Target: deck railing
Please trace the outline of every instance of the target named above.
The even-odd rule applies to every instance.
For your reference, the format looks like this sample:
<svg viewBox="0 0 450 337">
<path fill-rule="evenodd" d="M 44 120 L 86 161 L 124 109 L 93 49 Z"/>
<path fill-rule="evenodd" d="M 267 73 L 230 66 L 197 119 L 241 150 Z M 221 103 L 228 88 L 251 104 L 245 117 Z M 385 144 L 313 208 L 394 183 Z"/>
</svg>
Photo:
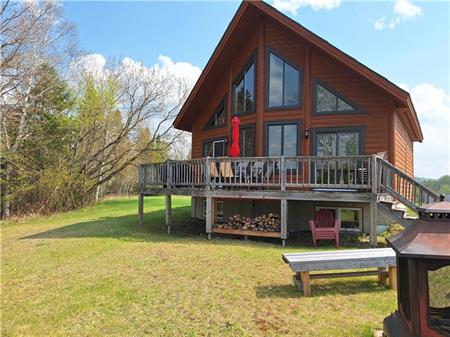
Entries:
<svg viewBox="0 0 450 337">
<path fill-rule="evenodd" d="M 423 205 L 440 200 L 439 199 L 439 195 L 412 177 L 403 172 L 393 165 L 385 160 L 377 157 L 379 191 L 385 193 L 389 194 L 407 206 L 415 211 L 419 211 Z"/>
<path fill-rule="evenodd" d="M 373 188 L 374 174 L 373 168 L 376 161 L 376 156 L 347 156 L 343 157 L 335 156 L 331 157 L 311 156 L 287 157 L 243 157 L 233 158 L 229 157 L 196 159 L 192 160 L 174 161 L 170 160 L 162 163 L 140 165 L 140 181 L 141 189 L 147 186 L 158 186 L 168 188 L 181 188 L 186 187 L 195 188 L 218 189 L 230 188 L 237 189 L 254 189 L 259 188 L 271 190 L 323 189 L 333 189 L 368 190 Z"/>
</svg>

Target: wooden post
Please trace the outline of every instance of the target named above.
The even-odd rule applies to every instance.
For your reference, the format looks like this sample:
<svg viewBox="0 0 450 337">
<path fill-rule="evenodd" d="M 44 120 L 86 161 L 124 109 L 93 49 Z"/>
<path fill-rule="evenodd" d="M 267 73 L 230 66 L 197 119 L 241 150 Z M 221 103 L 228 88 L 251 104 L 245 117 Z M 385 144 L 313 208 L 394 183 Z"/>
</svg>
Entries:
<svg viewBox="0 0 450 337">
<path fill-rule="evenodd" d="M 264 137 L 264 109 L 265 85 L 256 85 L 256 117 L 255 138 L 256 142 L 255 147 L 256 156 L 264 156 L 264 145 L 263 141 Z M 266 66 L 265 57 L 266 50 L 265 45 L 265 21 L 263 17 L 259 26 L 258 39 L 258 45 L 256 59 L 257 57 L 256 68 L 256 78 L 261 78 L 261 79 L 265 77 L 265 64 Z"/>
<path fill-rule="evenodd" d="M 387 272 L 385 267 L 379 267 L 378 270 L 379 274 L 378 275 L 378 283 L 385 286 L 387 283 L 387 276 L 386 272 Z"/>
<path fill-rule="evenodd" d="M 373 194 L 377 195 L 378 191 L 378 182 L 377 161 L 377 157 L 375 154 L 371 156 L 372 165 L 371 166 L 371 189 Z"/>
<path fill-rule="evenodd" d="M 284 156 L 281 157 L 280 168 L 280 185 L 281 191 L 285 191 L 286 189 L 286 161 Z"/>
<path fill-rule="evenodd" d="M 392 266 L 390 266 L 389 268 L 388 266 L 389 282 L 390 288 L 393 290 L 397 290 L 397 268 Z"/>
<path fill-rule="evenodd" d="M 310 276 L 308 271 L 303 271 L 299 273 L 301 274 L 300 275 L 303 287 L 304 296 L 307 297 L 311 297 L 311 289 L 310 280 Z"/>
<path fill-rule="evenodd" d="M 196 212 L 197 198 L 195 197 L 191 197 L 191 218 L 195 218 L 196 216 Z"/>
<path fill-rule="evenodd" d="M 166 161 L 167 165 L 167 188 L 171 188 L 172 186 L 172 170 L 171 161 L 169 159 Z"/>
<path fill-rule="evenodd" d="M 311 68 L 311 48 L 306 44 L 305 57 L 304 84 L 304 89 L 305 93 L 304 98 L 304 120 L 303 131 L 300 135 L 303 145 L 303 155 L 310 155 L 310 148 L 311 136 L 304 137 L 304 130 L 307 129 L 310 131 L 311 126 L 312 106 L 311 102 L 312 98 L 312 94 Z M 305 177 L 307 177 L 311 166 L 302 168 L 306 170 Z"/>
<path fill-rule="evenodd" d="M 143 221 L 144 205 L 144 194 L 143 192 L 139 192 L 138 199 L 138 225 L 141 226 L 142 226 Z"/>
<path fill-rule="evenodd" d="M 287 199 L 281 199 L 281 213 L 280 217 L 281 225 L 281 233 L 282 245 L 285 246 L 285 241 L 287 238 L 287 231 L 288 211 L 288 206 Z"/>
<path fill-rule="evenodd" d="M 210 189 L 211 183 L 211 164 L 210 157 L 206 157 L 205 162 L 205 185 L 206 189 Z"/>
<path fill-rule="evenodd" d="M 215 221 L 215 199 L 207 195 L 206 200 L 206 232 L 208 235 L 208 239 L 211 239 L 212 227 Z"/>
<path fill-rule="evenodd" d="M 377 202 L 375 197 L 375 200 L 371 201 L 370 204 L 370 211 L 369 238 L 369 242 L 372 247 L 376 247 L 377 245 L 377 221 L 378 216 L 377 215 L 378 207 Z"/>
<path fill-rule="evenodd" d="M 166 194 L 165 199 L 165 220 L 167 228 L 167 232 L 168 236 L 170 234 L 171 226 L 172 211 L 171 202 L 171 196 L 170 194 Z"/>
</svg>

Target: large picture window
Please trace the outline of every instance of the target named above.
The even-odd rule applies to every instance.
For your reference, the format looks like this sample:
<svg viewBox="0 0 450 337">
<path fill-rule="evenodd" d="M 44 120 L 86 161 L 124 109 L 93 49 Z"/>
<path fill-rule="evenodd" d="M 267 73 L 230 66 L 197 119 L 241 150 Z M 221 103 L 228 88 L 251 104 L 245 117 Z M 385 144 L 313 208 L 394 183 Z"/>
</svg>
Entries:
<svg viewBox="0 0 450 337">
<path fill-rule="evenodd" d="M 355 113 L 359 113 L 363 111 L 354 104 L 349 101 L 349 100 L 330 88 L 319 81 L 314 81 L 314 94 L 315 92 L 314 101 L 314 114 L 338 114 Z"/>
<path fill-rule="evenodd" d="M 255 60 L 254 55 L 251 60 L 243 72 L 238 78 L 235 82 L 233 86 L 233 108 L 234 114 L 239 115 L 251 112 L 255 110 Z"/>
<path fill-rule="evenodd" d="M 298 123 L 284 123 L 280 124 L 267 124 L 267 149 L 266 151 L 268 156 L 298 156 L 299 149 L 298 128 Z"/>
<path fill-rule="evenodd" d="M 251 125 L 247 126 L 242 126 L 240 129 L 239 146 L 240 144 L 240 156 L 243 157 L 253 157 L 255 154 L 255 146 L 254 127 Z"/>
<path fill-rule="evenodd" d="M 224 98 L 216 109 L 211 117 L 207 123 L 204 129 L 208 129 L 222 127 L 226 125 L 226 111 L 225 98 Z"/>
<path fill-rule="evenodd" d="M 300 92 L 301 74 L 299 70 L 272 52 L 269 52 L 268 75 L 268 91 L 267 108 L 283 108 L 296 107 L 300 106 Z"/>
</svg>

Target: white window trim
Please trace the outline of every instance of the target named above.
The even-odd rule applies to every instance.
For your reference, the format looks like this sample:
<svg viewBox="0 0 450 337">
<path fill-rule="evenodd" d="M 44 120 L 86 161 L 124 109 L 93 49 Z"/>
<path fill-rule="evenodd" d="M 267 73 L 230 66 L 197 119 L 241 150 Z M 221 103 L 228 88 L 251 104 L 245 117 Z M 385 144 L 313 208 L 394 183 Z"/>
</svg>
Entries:
<svg viewBox="0 0 450 337">
<path fill-rule="evenodd" d="M 362 225 L 363 219 L 362 208 L 348 207 L 339 207 L 319 206 L 315 206 L 315 211 L 317 211 L 321 209 L 330 209 L 334 210 L 337 215 L 337 219 L 341 221 L 341 212 L 342 210 L 346 210 L 357 211 L 359 214 L 358 219 L 359 217 L 359 227 L 356 229 L 347 228 L 343 228 L 341 227 L 340 231 L 343 232 L 362 232 Z"/>
</svg>

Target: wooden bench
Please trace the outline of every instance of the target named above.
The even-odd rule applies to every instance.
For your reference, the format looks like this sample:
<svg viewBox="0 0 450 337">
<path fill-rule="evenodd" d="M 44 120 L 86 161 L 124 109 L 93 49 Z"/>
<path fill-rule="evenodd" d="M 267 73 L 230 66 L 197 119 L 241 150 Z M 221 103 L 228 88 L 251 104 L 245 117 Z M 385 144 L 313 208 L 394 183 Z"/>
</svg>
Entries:
<svg viewBox="0 0 450 337">
<path fill-rule="evenodd" d="M 396 253 L 390 248 L 373 249 L 344 250 L 332 251 L 325 251 L 309 253 L 287 253 L 282 255 L 283 259 L 295 273 L 294 278 L 294 282 L 300 290 L 303 289 L 304 295 L 308 297 L 311 296 L 311 290 L 310 279 L 346 277 L 376 275 L 380 284 L 386 284 L 389 277 L 389 284 L 392 289 L 396 290 L 397 286 L 396 263 Z M 362 268 L 376 268 L 375 270 L 310 274 L 313 271 L 336 270 L 359 269 Z"/>
</svg>

